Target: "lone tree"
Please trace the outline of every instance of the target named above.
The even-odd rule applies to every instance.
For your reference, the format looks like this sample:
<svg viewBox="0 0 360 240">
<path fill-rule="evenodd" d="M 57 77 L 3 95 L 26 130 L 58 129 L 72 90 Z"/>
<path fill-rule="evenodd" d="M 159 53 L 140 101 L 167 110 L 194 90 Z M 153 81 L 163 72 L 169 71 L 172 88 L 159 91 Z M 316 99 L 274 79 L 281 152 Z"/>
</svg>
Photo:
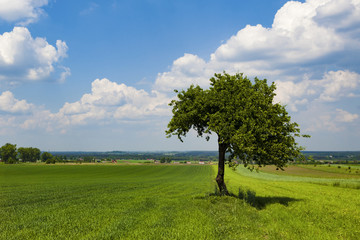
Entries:
<svg viewBox="0 0 360 240">
<path fill-rule="evenodd" d="M 242 74 L 229 75 L 225 72 L 210 79 L 210 89 L 204 90 L 198 86 L 191 85 L 187 90 L 176 91 L 178 100 L 173 100 L 169 104 L 172 108 L 173 116 L 169 123 L 166 132 L 168 138 L 175 134 L 181 141 L 192 128 L 197 132 L 198 137 L 206 136 L 207 141 L 212 133 L 216 133 L 218 138 L 219 160 L 216 180 L 221 194 L 225 196 L 229 194 L 224 181 L 225 154 L 229 153 L 228 163 L 234 164 L 233 159 L 238 159 L 244 163 L 245 167 L 249 164 L 254 163 L 261 167 L 272 163 L 282 170 L 288 161 L 300 156 L 302 148 L 295 142 L 295 137 L 310 137 L 306 135 L 300 135 L 300 130 L 297 123 L 292 122 L 284 106 L 273 102 L 276 87 L 274 83 L 268 85 L 266 79 L 260 80 L 256 77 L 253 83 Z"/>
</svg>

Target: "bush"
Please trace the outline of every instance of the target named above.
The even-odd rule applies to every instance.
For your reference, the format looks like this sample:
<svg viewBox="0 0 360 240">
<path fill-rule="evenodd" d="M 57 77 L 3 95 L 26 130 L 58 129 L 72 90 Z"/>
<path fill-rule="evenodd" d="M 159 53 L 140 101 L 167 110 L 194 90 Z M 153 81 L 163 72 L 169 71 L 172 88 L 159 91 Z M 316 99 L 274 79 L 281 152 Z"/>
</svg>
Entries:
<svg viewBox="0 0 360 240">
<path fill-rule="evenodd" d="M 15 164 L 16 162 L 16 160 L 10 157 L 7 162 L 9 164 Z"/>
<path fill-rule="evenodd" d="M 55 158 L 50 158 L 46 160 L 45 163 L 48 164 L 55 164 Z"/>
</svg>

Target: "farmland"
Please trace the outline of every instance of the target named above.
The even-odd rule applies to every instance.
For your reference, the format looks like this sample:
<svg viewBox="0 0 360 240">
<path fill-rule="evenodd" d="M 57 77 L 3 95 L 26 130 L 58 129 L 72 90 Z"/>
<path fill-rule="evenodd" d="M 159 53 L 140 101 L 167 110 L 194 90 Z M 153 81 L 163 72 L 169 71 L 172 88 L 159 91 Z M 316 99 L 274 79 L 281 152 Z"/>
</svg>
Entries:
<svg viewBox="0 0 360 240">
<path fill-rule="evenodd" d="M 251 172 L 240 166 L 235 172 L 227 168 L 225 178 L 229 189 L 234 196 L 221 197 L 214 194 L 216 166 L 182 165 L 165 165 L 145 164 L 141 165 L 103 164 L 80 165 L 58 164 L 53 165 L 27 164 L 6 165 L 2 164 L 0 168 L 0 239 L 193 239 L 358 239 L 360 221 L 359 178 L 354 172 L 345 172 L 346 166 L 339 168 L 323 166 L 321 168 L 305 166 L 306 173 L 300 173 L 293 167 L 283 173 L 270 168 L 258 172 Z"/>
</svg>

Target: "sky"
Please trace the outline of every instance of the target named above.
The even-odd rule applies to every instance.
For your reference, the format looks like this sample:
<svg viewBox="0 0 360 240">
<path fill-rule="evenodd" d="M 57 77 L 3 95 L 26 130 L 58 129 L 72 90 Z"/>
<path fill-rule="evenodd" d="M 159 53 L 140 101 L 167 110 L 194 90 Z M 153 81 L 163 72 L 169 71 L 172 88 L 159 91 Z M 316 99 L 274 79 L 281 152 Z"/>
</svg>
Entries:
<svg viewBox="0 0 360 240">
<path fill-rule="evenodd" d="M 360 151 L 360 0 L 308 0 L 304 1 L 264 0 L 241 1 L 237 0 L 86 0 L 79 1 L 65 0 L 0 0 L 0 144 L 13 143 L 20 147 L 37 147 L 44 151 L 164 151 L 217 150 L 217 140 L 214 135 L 209 142 L 196 136 L 195 132 L 190 132 L 182 144 L 176 137 L 166 138 L 165 131 L 172 114 L 168 103 L 176 97 L 173 89 L 186 89 L 192 84 L 197 84 L 204 88 L 209 88 L 209 79 L 216 73 L 227 72 L 231 74 L 242 73 L 252 79 L 256 77 L 276 83 L 277 88 L 275 101 L 284 105 L 294 121 L 299 124 L 302 133 L 311 135 L 311 139 L 297 139 L 308 151 Z"/>
</svg>

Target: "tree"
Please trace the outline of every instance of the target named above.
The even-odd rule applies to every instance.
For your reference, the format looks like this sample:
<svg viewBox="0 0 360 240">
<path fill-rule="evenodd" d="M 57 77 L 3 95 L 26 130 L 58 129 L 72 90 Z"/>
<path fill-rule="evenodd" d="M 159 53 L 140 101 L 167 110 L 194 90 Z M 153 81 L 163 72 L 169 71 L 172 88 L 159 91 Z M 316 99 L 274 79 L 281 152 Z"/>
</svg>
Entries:
<svg viewBox="0 0 360 240">
<path fill-rule="evenodd" d="M 210 79 L 210 89 L 204 90 L 198 86 L 191 85 L 187 90 L 176 91 L 178 100 L 172 100 L 171 104 L 173 116 L 169 123 L 166 132 L 168 138 L 175 134 L 181 142 L 188 132 L 193 128 L 197 133 L 198 137 L 206 136 L 207 141 L 212 133 L 216 133 L 219 153 L 218 172 L 216 180 L 221 194 L 229 194 L 224 181 L 225 163 L 225 154 L 229 153 L 228 162 L 234 166 L 234 158 L 241 160 L 245 166 L 255 163 L 260 167 L 272 163 L 282 170 L 288 161 L 300 156 L 302 148 L 295 142 L 295 137 L 308 137 L 308 135 L 300 135 L 300 130 L 297 123 L 292 122 L 284 106 L 273 102 L 276 87 L 274 83 L 268 85 L 266 79 L 260 80 L 256 77 L 253 83 L 242 74 L 229 75 L 225 72 Z"/>
<path fill-rule="evenodd" d="M 56 158 L 54 157 L 50 157 L 52 158 L 47 158 L 45 162 L 47 164 L 55 164 L 56 160 Z"/>
<path fill-rule="evenodd" d="M 50 153 L 48 152 L 43 152 L 41 156 L 41 158 L 42 162 L 46 162 L 48 159 L 52 159 L 53 157 L 54 156 Z"/>
<path fill-rule="evenodd" d="M 36 148 L 31 148 L 33 147 L 28 148 L 20 147 L 18 150 L 19 155 L 23 162 L 36 162 L 36 160 L 40 159 L 41 152 L 40 149 Z"/>
<path fill-rule="evenodd" d="M 172 161 L 170 157 L 164 157 L 164 156 L 160 158 L 160 163 L 171 163 L 171 161 Z"/>
<path fill-rule="evenodd" d="M 1 147 L 0 150 L 0 154 L 3 162 L 8 163 L 15 163 L 17 160 L 16 155 L 17 157 L 17 153 L 16 144 L 13 144 L 7 143 Z"/>
<path fill-rule="evenodd" d="M 91 156 L 86 156 L 82 159 L 84 159 L 84 162 L 94 162 L 95 157 Z"/>
</svg>

